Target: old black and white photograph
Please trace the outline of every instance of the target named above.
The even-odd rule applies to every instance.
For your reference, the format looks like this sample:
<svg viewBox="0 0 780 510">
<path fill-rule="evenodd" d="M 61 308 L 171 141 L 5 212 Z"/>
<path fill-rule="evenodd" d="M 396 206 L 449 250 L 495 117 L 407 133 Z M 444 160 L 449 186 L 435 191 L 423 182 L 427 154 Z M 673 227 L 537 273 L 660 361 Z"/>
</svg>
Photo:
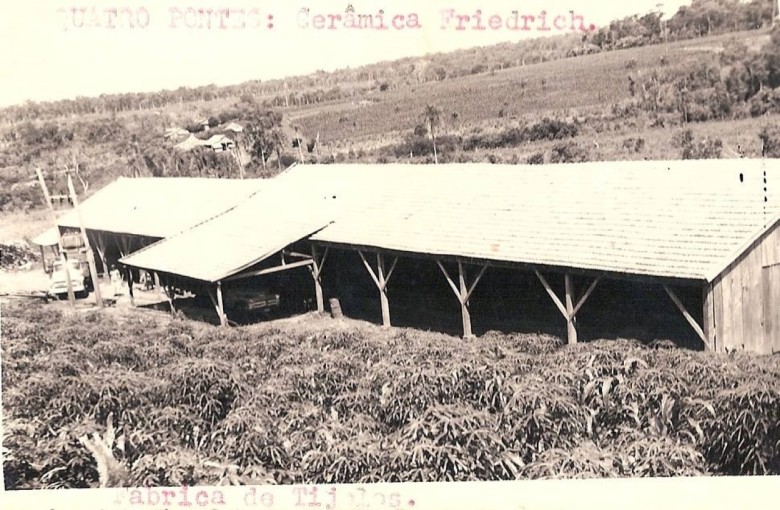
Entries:
<svg viewBox="0 0 780 510">
<path fill-rule="evenodd" d="M 545 1 L 335 1 L 158 0 L 12 2 L 0 6 L 0 311 L 3 493 L 53 495 L 44 508 L 65 508 L 55 489 L 117 489 L 105 508 L 226 508 L 427 509 L 469 483 L 655 479 L 770 482 L 778 489 L 780 454 L 780 18 L 777 0 L 641 0 L 629 3 Z M 452 493 L 438 483 L 428 499 L 398 489 L 414 482 L 452 482 Z M 472 501 L 461 508 L 494 508 L 495 499 L 469 484 Z M 285 486 L 286 500 L 263 488 Z M 567 484 L 544 491 L 565 494 Z"/>
</svg>

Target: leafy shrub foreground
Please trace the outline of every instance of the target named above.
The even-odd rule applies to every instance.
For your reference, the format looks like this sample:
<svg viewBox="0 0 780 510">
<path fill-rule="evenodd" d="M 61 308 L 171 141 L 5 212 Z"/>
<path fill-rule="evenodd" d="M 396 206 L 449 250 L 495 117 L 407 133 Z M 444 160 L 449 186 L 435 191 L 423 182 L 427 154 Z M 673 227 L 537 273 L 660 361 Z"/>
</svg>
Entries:
<svg viewBox="0 0 780 510">
<path fill-rule="evenodd" d="M 114 455 L 129 467 L 134 485 L 478 480 L 727 474 L 780 474 L 780 361 L 777 356 L 722 355 L 650 348 L 632 340 L 602 341 L 563 347 L 557 339 L 540 335 L 508 335 L 490 333 L 475 341 L 410 330 L 385 330 L 316 319 L 283 329 L 275 325 L 227 330 L 165 318 L 151 320 L 143 312 L 117 313 L 110 311 L 73 315 L 40 304 L 4 308 L 2 334 L 5 477 L 7 489 L 95 486 L 98 477 L 94 461 L 77 439 L 88 432 L 102 431 L 111 412 L 119 431 Z"/>
</svg>

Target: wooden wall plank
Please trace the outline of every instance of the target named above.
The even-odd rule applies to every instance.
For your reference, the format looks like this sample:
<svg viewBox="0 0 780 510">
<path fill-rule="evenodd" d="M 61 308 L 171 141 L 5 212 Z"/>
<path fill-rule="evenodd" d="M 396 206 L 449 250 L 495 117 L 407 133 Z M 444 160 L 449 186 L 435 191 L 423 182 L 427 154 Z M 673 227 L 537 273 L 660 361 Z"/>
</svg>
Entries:
<svg viewBox="0 0 780 510">
<path fill-rule="evenodd" d="M 775 264 L 762 269 L 762 283 L 764 326 L 762 343 L 760 347 L 760 352 L 767 354 L 776 352 L 780 352 L 780 264 Z"/>
<path fill-rule="evenodd" d="M 772 232 L 762 240 L 760 249 L 761 253 L 761 262 L 763 268 L 774 264 L 780 263 L 780 226 L 776 226 Z"/>
<path fill-rule="evenodd" d="M 724 318 L 723 303 L 723 287 L 722 276 L 718 276 L 712 283 L 713 317 L 713 322 L 715 326 L 715 336 L 714 349 L 718 352 L 723 352 L 724 348 L 723 333 L 725 316 Z"/>
<path fill-rule="evenodd" d="M 736 269 L 740 274 L 742 292 L 741 297 L 741 303 L 734 303 L 735 307 L 741 308 L 742 324 L 742 336 L 745 349 L 755 353 L 763 342 L 763 300 L 761 270 L 761 253 L 759 249 L 752 249 L 738 264 Z"/>
<path fill-rule="evenodd" d="M 703 298 L 703 313 L 702 328 L 705 336 L 706 342 L 710 345 L 713 350 L 717 351 L 716 338 L 716 329 L 714 319 L 714 284 L 709 284 L 704 286 L 702 290 Z"/>
<path fill-rule="evenodd" d="M 776 227 L 773 231 L 756 241 L 713 282 L 713 316 L 716 334 L 716 350 L 745 350 L 753 352 L 771 352 L 774 341 L 773 330 L 775 324 L 765 325 L 768 319 L 767 314 L 780 313 L 775 311 L 780 305 L 780 301 L 775 301 L 773 285 L 765 283 L 766 277 L 762 268 L 772 264 L 772 261 L 780 259 L 780 227 Z"/>
<path fill-rule="evenodd" d="M 720 284 L 722 300 L 722 316 L 720 334 L 720 342 L 723 350 L 732 350 L 739 347 L 740 341 L 735 336 L 735 332 L 738 331 L 741 335 L 741 328 L 737 330 L 734 316 L 741 315 L 741 309 L 739 314 L 734 313 L 733 304 L 735 300 L 734 295 L 734 272 L 732 263 L 728 268 L 724 274 Z"/>
</svg>

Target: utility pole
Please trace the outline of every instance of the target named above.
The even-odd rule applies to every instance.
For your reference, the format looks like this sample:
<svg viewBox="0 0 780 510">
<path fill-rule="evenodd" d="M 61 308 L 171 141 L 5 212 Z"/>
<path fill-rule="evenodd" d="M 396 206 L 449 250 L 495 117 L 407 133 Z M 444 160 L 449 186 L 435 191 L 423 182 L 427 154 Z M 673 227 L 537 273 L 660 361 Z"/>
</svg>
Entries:
<svg viewBox="0 0 780 510">
<path fill-rule="evenodd" d="M 65 251 L 63 247 L 61 237 L 58 232 L 58 245 L 60 260 L 64 270 L 66 279 L 67 294 L 70 307 L 75 309 L 75 299 L 70 272 L 69 264 L 65 256 Z M 36 172 L 48 206 L 52 214 L 52 218 L 56 228 L 57 216 L 51 201 L 50 195 L 41 171 L 40 168 L 36 168 Z"/>
<path fill-rule="evenodd" d="M 86 255 L 97 304 L 102 309 L 103 303 L 100 287 L 100 283 L 97 277 L 97 272 L 94 257 L 88 238 L 84 224 L 83 219 L 79 205 L 78 198 L 73 185 L 70 173 L 67 173 L 67 182 L 72 201 L 78 217 L 81 233 L 86 251 Z M 130 285 L 132 285 L 132 281 L 129 281 Z"/>
</svg>

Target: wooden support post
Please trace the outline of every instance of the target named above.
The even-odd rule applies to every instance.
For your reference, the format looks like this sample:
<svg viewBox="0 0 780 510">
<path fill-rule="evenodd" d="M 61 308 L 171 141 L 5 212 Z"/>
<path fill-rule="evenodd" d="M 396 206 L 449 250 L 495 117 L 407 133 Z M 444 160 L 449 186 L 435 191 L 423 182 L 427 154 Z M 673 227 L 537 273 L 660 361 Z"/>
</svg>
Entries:
<svg viewBox="0 0 780 510">
<path fill-rule="evenodd" d="M 213 287 L 207 287 L 207 293 L 213 305 L 220 322 L 221 327 L 227 325 L 227 318 L 224 312 L 224 308 L 222 298 L 221 286 L 221 282 L 217 282 L 219 283 Z"/>
<path fill-rule="evenodd" d="M 471 319 L 468 307 L 468 303 L 462 298 L 467 294 L 466 279 L 466 275 L 465 270 L 461 261 L 458 261 L 459 279 L 459 284 L 461 299 L 461 306 L 463 329 L 463 334 L 464 338 L 473 338 Z"/>
<path fill-rule="evenodd" d="M 362 252 L 358 252 L 369 274 L 380 292 L 380 300 L 382 315 L 382 321 L 383 327 L 389 327 L 391 323 L 390 319 L 389 302 L 387 294 L 387 286 L 397 263 L 398 257 L 394 259 L 389 271 L 385 274 L 385 263 L 383 255 L 377 252 L 377 272 L 375 273 Z"/>
<path fill-rule="evenodd" d="M 176 312 L 175 306 L 174 302 L 175 296 L 174 292 L 171 286 L 166 282 L 162 286 L 166 297 L 169 303 L 171 315 L 174 316 Z"/>
<path fill-rule="evenodd" d="M 222 326 L 227 326 L 227 319 L 226 315 L 224 311 L 224 305 L 223 298 L 221 281 L 217 282 L 216 291 L 218 310 L 217 310 L 219 317 L 221 327 Z"/>
<path fill-rule="evenodd" d="M 388 328 L 391 324 L 390 321 L 389 302 L 387 294 L 387 290 L 385 276 L 385 271 L 384 258 L 381 253 L 377 253 L 377 266 L 378 274 L 377 274 L 380 285 L 380 299 L 381 305 L 383 326 Z"/>
<path fill-rule="evenodd" d="M 40 252 L 42 265 L 43 270 L 46 274 L 46 263 L 45 256 L 44 247 L 45 246 L 41 245 L 38 247 L 40 248 Z"/>
<path fill-rule="evenodd" d="M 567 272 L 564 276 L 565 288 L 565 296 L 567 316 L 567 336 L 568 344 L 577 344 L 577 331 L 575 326 L 575 322 L 573 297 L 573 289 L 570 274 Z"/>
<path fill-rule="evenodd" d="M 97 251 L 102 264 L 103 270 L 103 279 L 105 280 L 109 275 L 109 270 L 106 259 L 105 254 L 106 248 L 105 243 L 105 239 L 102 233 L 97 232 L 94 234 L 95 240 L 95 247 Z"/>
<path fill-rule="evenodd" d="M 133 276 L 132 271 L 130 267 L 126 267 L 126 274 L 128 282 L 129 295 L 130 301 L 131 306 L 135 306 L 134 296 L 133 281 Z M 96 287 L 97 289 L 97 284 Z"/>
<path fill-rule="evenodd" d="M 704 332 L 700 326 L 690 314 L 676 295 L 667 285 L 662 286 L 666 292 L 687 321 L 703 342 L 706 350 L 712 350 L 712 346 L 709 342 Z"/>
<path fill-rule="evenodd" d="M 459 285 L 456 285 L 446 270 L 441 262 L 437 260 L 437 264 L 443 273 L 448 283 L 458 299 L 461 305 L 463 332 L 463 338 L 473 338 L 470 312 L 468 308 L 470 297 L 487 269 L 488 265 L 487 262 L 482 266 L 479 273 L 472 283 L 470 287 L 467 284 L 467 276 L 462 262 L 458 260 L 459 280 Z"/>
<path fill-rule="evenodd" d="M 535 273 L 550 297 L 567 322 L 567 340 L 569 344 L 576 344 L 578 340 L 576 325 L 576 314 L 587 300 L 600 280 L 600 278 L 595 278 L 586 291 L 575 304 L 573 284 L 569 273 L 564 274 L 565 296 L 565 305 L 560 300 L 542 274 L 536 269 Z"/>
<path fill-rule="evenodd" d="M 58 237 L 58 245 L 59 257 L 65 273 L 67 293 L 69 304 L 71 308 L 75 308 L 75 296 L 73 290 L 69 264 L 66 257 L 61 241 L 61 237 Z M 55 227 L 57 224 L 57 216 L 53 206 L 49 192 L 41 171 L 38 167 L 36 171 L 41 186 L 44 194 L 45 199 L 52 215 L 53 220 Z"/>
<path fill-rule="evenodd" d="M 74 208 L 77 213 L 81 234 L 84 242 L 87 260 L 96 300 L 97 306 L 103 308 L 103 302 L 100 287 L 100 283 L 97 277 L 97 271 L 93 253 L 90 244 L 79 205 L 78 198 L 74 188 L 70 174 L 67 174 L 67 182 L 68 188 Z M 132 288 L 132 279 L 128 282 L 131 286 L 130 298 L 133 303 Z"/>
<path fill-rule="evenodd" d="M 119 237 L 119 248 L 121 257 L 124 257 L 130 254 L 132 242 L 127 236 L 123 235 Z"/>
<path fill-rule="evenodd" d="M 318 313 L 324 313 L 324 305 L 323 292 L 321 282 L 321 272 L 328 254 L 328 248 L 326 247 L 321 260 L 318 260 L 317 251 L 315 246 L 312 246 L 312 253 L 313 263 L 311 267 L 311 273 L 313 277 L 315 285 L 315 289 L 317 308 Z"/>
<path fill-rule="evenodd" d="M 160 285 L 158 288 L 162 289 L 166 299 L 168 300 L 168 304 L 171 308 L 171 315 L 176 315 L 176 306 L 173 301 L 176 297 L 173 291 L 173 288 L 168 284 L 168 280 L 165 278 L 160 278 L 157 273 L 154 273 L 155 278 L 157 278 Z"/>
<path fill-rule="evenodd" d="M 67 282 L 66 283 L 68 300 L 71 308 L 75 308 L 75 295 L 73 290 L 70 267 L 69 261 L 66 256 L 64 249 L 60 248 L 60 259 L 62 263 L 64 270 Z"/>
</svg>

